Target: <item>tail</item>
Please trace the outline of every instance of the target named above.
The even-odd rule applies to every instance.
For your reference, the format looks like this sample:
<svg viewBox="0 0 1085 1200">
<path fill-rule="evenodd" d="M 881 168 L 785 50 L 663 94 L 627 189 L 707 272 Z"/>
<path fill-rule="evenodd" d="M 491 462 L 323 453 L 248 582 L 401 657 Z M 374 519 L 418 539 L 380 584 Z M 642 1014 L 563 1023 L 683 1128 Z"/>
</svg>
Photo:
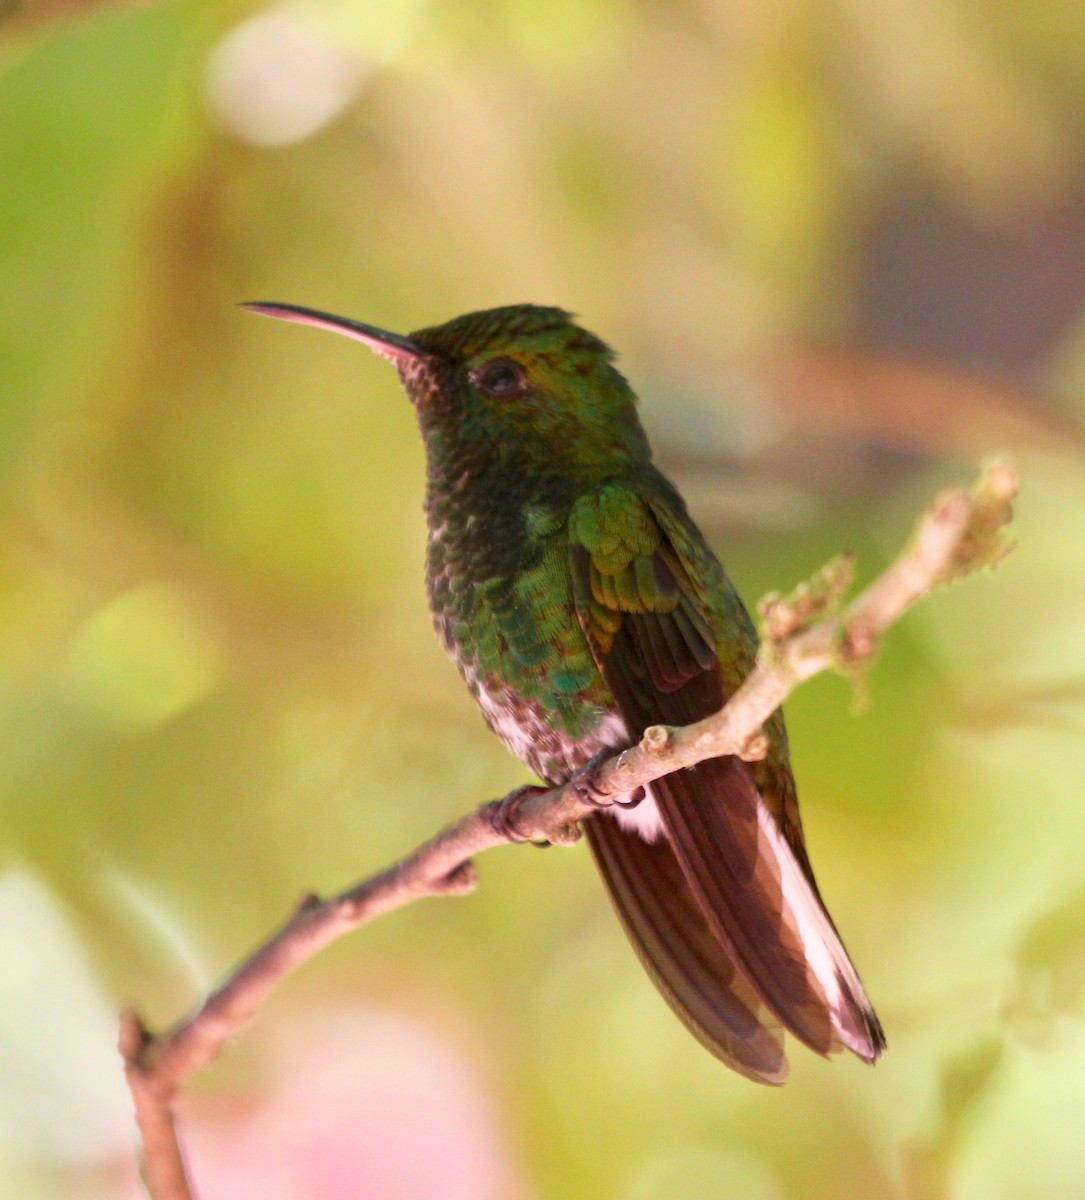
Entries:
<svg viewBox="0 0 1085 1200">
<path fill-rule="evenodd" d="M 651 786 L 671 847 L 690 893 L 727 956 L 735 962 L 760 999 L 790 1033 L 824 1056 L 845 1047 L 870 1064 L 885 1050 L 885 1035 L 858 975 L 816 889 L 766 805 L 745 764 L 736 758 L 711 759 L 657 781 Z"/>
<path fill-rule="evenodd" d="M 646 842 L 639 834 L 622 828 L 611 815 L 599 813 L 583 823 L 592 851 L 623 925 L 645 969 L 665 999 L 695 1037 L 722 1062 L 754 1081 L 776 1085 L 784 1083 L 789 1071 L 780 1024 L 761 1001 L 709 925 L 667 841 Z"/>
</svg>

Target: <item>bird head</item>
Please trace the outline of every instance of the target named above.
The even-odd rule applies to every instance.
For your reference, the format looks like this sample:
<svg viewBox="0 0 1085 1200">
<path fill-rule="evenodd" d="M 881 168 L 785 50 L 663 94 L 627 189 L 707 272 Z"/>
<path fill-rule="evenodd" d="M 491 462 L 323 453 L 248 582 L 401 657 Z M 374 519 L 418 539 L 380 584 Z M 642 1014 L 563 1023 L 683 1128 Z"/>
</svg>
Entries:
<svg viewBox="0 0 1085 1200">
<path fill-rule="evenodd" d="M 469 313 L 441 325 L 421 329 L 405 337 L 352 320 L 293 305 L 257 301 L 243 306 L 263 315 L 327 329 L 358 340 L 395 365 L 416 411 L 427 443 L 470 442 L 487 453 L 491 463 L 516 470 L 545 469 L 547 473 L 604 476 L 649 457 L 648 445 L 635 411 L 635 395 L 613 364 L 614 354 L 599 338 L 583 329 L 562 309 L 522 304 Z"/>
</svg>

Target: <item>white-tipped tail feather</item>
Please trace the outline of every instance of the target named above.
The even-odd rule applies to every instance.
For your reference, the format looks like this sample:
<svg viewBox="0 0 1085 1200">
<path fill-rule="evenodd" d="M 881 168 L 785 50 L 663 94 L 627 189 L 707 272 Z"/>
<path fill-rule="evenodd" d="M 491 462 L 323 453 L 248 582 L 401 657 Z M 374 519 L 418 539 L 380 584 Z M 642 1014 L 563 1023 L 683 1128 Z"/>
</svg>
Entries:
<svg viewBox="0 0 1085 1200">
<path fill-rule="evenodd" d="M 865 1059 L 871 1059 L 870 1026 L 878 1024 L 872 1006 L 845 948 L 774 817 L 760 797 L 757 806 L 759 833 L 764 849 L 776 862 L 784 900 L 784 913 L 800 937 L 808 966 L 823 991 L 835 1031 L 844 1045 Z M 865 1019 L 860 1029 L 855 1026 L 855 1012 L 858 1007 Z"/>
</svg>

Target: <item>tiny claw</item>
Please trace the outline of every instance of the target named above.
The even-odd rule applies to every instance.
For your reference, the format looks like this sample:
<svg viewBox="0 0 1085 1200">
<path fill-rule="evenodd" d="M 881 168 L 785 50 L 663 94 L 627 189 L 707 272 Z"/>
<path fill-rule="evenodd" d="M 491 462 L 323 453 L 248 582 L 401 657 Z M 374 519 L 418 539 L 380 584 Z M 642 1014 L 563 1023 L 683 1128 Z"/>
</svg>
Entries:
<svg viewBox="0 0 1085 1200">
<path fill-rule="evenodd" d="M 529 835 L 523 833 L 516 824 L 517 811 L 521 803 L 530 796 L 542 794 L 551 789 L 536 785 L 525 785 L 512 791 L 500 800 L 492 802 L 489 815 L 490 822 L 496 832 L 508 841 L 516 843 L 524 843 L 531 842 L 538 847 L 547 847 L 550 843 L 546 841 L 536 841 Z"/>
<path fill-rule="evenodd" d="M 613 802 L 616 807 L 627 809 L 631 809 L 636 808 L 644 799 L 646 794 L 644 786 L 639 786 L 631 792 L 625 798 L 616 800 Z"/>
<path fill-rule="evenodd" d="M 608 808 L 616 802 L 613 795 L 599 789 L 595 781 L 595 775 L 598 770 L 613 754 L 613 750 L 603 750 L 597 753 L 571 776 L 568 782 L 582 802 L 594 808 Z"/>
</svg>

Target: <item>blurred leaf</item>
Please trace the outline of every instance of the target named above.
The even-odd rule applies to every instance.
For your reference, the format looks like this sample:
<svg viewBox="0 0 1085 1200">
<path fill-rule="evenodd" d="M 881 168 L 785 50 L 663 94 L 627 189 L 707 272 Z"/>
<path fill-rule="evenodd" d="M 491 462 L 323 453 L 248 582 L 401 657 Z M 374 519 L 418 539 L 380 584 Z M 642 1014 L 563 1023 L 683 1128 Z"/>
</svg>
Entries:
<svg viewBox="0 0 1085 1200">
<path fill-rule="evenodd" d="M 992 1040 L 982 1042 L 948 1059 L 941 1071 L 941 1110 L 938 1127 L 931 1137 L 905 1149 L 905 1167 L 909 1197 L 921 1200 L 939 1200 L 953 1196 L 952 1179 L 956 1153 L 965 1127 L 990 1091 L 1003 1057 L 1002 1042 Z"/>
<path fill-rule="evenodd" d="M 0 326 L 0 361 L 4 362 L 6 402 L 0 409 L 0 449 L 10 462 L 16 443 L 53 405 L 72 410 L 72 397 L 57 394 L 64 384 L 78 388 L 80 373 L 118 315 L 112 308 L 115 273 L 129 269 L 126 221 L 133 219 L 143 179 L 167 135 L 177 132 L 168 122 L 181 98 L 178 90 L 191 59 L 192 25 L 183 4 L 114 14 L 80 24 L 37 46 L 0 76 L 0 142 L 6 169 L 0 174 L 0 267 L 8 297 L 17 298 Z"/>
<path fill-rule="evenodd" d="M 1085 1018 L 1085 894 L 1085 890 L 1039 918 L 1024 934 L 1017 953 L 1017 979 L 1005 1004 L 1006 1015 L 1015 1031 L 1026 1043 L 1042 1049 L 1056 1049 L 1060 1035 L 1065 1033 L 1068 1019 L 1080 1024 Z"/>
</svg>

